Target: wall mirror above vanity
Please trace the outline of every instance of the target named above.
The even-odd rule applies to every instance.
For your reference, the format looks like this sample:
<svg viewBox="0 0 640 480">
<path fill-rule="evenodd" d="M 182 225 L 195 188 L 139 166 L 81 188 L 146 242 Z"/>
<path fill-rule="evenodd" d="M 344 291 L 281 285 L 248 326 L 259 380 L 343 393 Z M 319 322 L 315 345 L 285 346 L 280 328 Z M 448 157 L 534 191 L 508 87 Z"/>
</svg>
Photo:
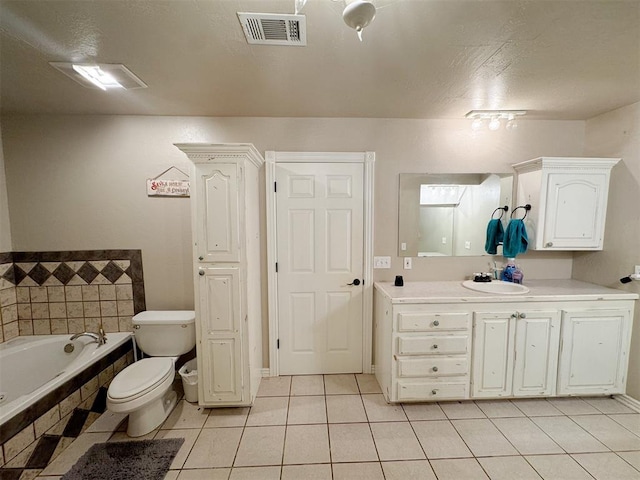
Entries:
<svg viewBox="0 0 640 480">
<path fill-rule="evenodd" d="M 484 250 L 487 224 L 492 217 L 497 219 L 501 215 L 505 227 L 513 207 L 513 174 L 478 173 L 462 174 L 408 174 L 400 174 L 399 193 L 399 222 L 398 255 L 404 257 L 435 256 L 477 256 L 486 254 Z M 495 209 L 508 206 L 508 211 Z"/>
</svg>

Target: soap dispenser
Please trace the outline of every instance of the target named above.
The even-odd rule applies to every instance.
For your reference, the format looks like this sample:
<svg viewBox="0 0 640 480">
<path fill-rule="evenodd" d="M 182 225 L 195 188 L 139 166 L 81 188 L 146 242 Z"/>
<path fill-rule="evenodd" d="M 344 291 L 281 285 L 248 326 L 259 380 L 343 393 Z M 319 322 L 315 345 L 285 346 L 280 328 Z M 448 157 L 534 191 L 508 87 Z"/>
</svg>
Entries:
<svg viewBox="0 0 640 480">
<path fill-rule="evenodd" d="M 513 282 L 513 273 L 516 269 L 515 260 L 515 258 L 509 258 L 506 265 L 505 265 L 502 273 L 502 277 L 501 279 L 502 281 Z"/>
<path fill-rule="evenodd" d="M 512 273 L 512 281 L 513 283 L 522 284 L 524 275 L 519 265 L 517 265 Z"/>
</svg>

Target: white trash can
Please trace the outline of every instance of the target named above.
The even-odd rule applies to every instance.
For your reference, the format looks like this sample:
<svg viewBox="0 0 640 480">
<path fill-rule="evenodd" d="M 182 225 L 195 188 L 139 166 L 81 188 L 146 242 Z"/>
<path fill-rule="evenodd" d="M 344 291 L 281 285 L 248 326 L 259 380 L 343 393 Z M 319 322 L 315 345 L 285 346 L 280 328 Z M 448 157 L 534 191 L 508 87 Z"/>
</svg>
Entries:
<svg viewBox="0 0 640 480">
<path fill-rule="evenodd" d="M 182 379 L 185 398 L 188 402 L 197 403 L 198 401 L 198 384 L 197 361 L 195 358 L 185 363 L 179 370 L 179 373 Z"/>
</svg>

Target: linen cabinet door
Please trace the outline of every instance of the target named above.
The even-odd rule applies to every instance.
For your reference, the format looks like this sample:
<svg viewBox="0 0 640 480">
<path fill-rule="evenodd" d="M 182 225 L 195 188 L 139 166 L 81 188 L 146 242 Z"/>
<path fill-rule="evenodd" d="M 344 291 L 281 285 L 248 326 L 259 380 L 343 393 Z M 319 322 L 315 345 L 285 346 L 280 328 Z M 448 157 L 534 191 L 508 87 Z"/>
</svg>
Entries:
<svg viewBox="0 0 640 480">
<path fill-rule="evenodd" d="M 221 268 L 212 267 L 199 269 L 200 279 L 199 285 L 200 293 L 201 318 L 199 320 L 199 341 L 197 345 L 198 367 L 201 372 L 199 386 L 202 403 L 213 402 L 233 402 L 242 400 L 242 324 L 240 270 L 236 267 L 227 267 Z"/>
<path fill-rule="evenodd" d="M 473 398 L 510 396 L 512 391 L 513 353 L 514 332 L 511 323 L 515 314 L 501 312 L 497 313 L 481 312 L 475 312 L 474 317 L 473 334 L 472 389 Z"/>
<path fill-rule="evenodd" d="M 557 374 L 557 362 L 560 334 L 560 316 L 559 311 L 528 311 L 516 314 L 515 325 L 515 351 L 513 381 L 513 396 L 550 396 L 555 394 L 555 386 Z"/>
</svg>

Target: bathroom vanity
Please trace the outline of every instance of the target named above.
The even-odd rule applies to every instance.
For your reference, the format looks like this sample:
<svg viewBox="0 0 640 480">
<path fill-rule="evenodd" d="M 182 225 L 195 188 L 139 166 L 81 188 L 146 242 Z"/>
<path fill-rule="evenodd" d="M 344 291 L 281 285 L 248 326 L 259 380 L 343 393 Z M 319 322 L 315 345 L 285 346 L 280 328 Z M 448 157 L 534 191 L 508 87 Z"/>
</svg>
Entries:
<svg viewBox="0 0 640 480">
<path fill-rule="evenodd" d="M 624 393 L 634 307 L 638 295 L 573 280 L 533 280 L 526 283 L 530 291 L 522 296 L 475 292 L 463 287 L 461 282 L 408 282 L 401 288 L 389 283 L 375 283 L 375 375 L 388 402 L 415 402 L 480 398 L 541 397 L 580 395 L 604 395 Z"/>
</svg>

